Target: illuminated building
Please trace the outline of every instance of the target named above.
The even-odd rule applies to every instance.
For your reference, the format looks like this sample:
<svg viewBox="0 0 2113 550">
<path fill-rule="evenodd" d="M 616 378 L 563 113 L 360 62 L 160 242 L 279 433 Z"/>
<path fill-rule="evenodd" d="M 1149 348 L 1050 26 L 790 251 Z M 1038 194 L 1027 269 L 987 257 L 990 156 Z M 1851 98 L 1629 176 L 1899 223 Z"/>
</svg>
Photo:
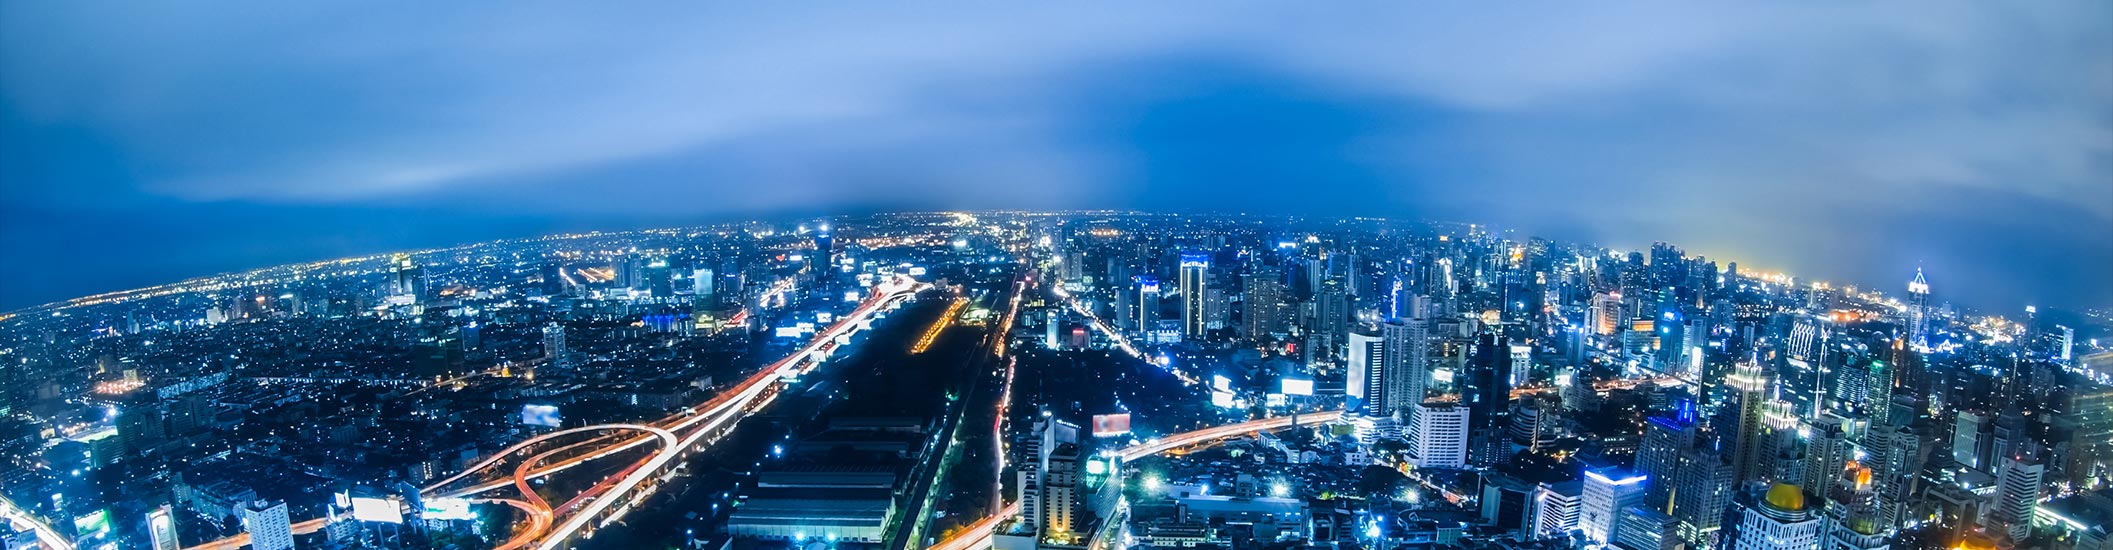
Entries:
<svg viewBox="0 0 2113 550">
<path fill-rule="evenodd" d="M 2012 457 L 2005 457 L 2002 466 L 1995 500 L 1983 519 L 1983 528 L 1994 536 L 2001 537 L 2013 543 L 2022 541 L 2031 535 L 2033 522 L 2039 505 L 2045 468 L 2037 459 Z"/>
<path fill-rule="evenodd" d="M 557 367 L 565 367 L 570 365 L 570 351 L 568 346 L 564 327 L 556 322 L 548 323 L 542 330 L 543 336 L 543 348 L 544 356 L 548 364 Z"/>
<path fill-rule="evenodd" d="M 1586 471 L 1582 491 L 1580 512 L 1578 526 L 1588 540 L 1599 543 L 1612 543 L 1622 511 L 1630 507 L 1643 505 L 1647 478 L 1624 468 L 1614 467 Z"/>
<path fill-rule="evenodd" d="M 1653 416 L 1646 420 L 1643 437 L 1638 447 L 1634 464 L 1637 470 L 1648 478 L 1646 503 L 1652 507 L 1662 509 L 1670 504 L 1676 478 L 1674 474 L 1682 453 L 1694 444 L 1696 433 L 1695 414 L 1692 401 L 1682 401 L 1671 416 Z"/>
<path fill-rule="evenodd" d="M 1205 288 L 1208 284 L 1209 254 L 1201 252 L 1185 252 L 1180 256 L 1179 267 L 1178 289 L 1182 302 L 1182 328 L 1184 337 L 1198 338 L 1205 334 L 1207 329 Z"/>
<path fill-rule="evenodd" d="M 250 549 L 255 550 L 291 550 L 295 548 L 287 504 L 282 501 L 268 501 L 258 500 L 244 505 L 241 510 L 242 519 L 245 530 L 250 536 Z"/>
<path fill-rule="evenodd" d="M 1915 276 L 1907 285 L 1909 296 L 1906 312 L 1910 343 L 1918 349 L 1928 349 L 1930 344 L 1929 339 L 1929 307 L 1928 302 L 1931 289 L 1921 269 L 1918 268 Z"/>
<path fill-rule="evenodd" d="M 1425 399 L 1429 375 L 1429 320 L 1421 318 L 1395 319 L 1380 325 L 1380 335 L 1385 344 L 1384 369 L 1388 376 L 1384 389 L 1390 410 L 1411 408 Z M 1406 420 L 1413 426 L 1415 419 L 1411 417 Z"/>
<path fill-rule="evenodd" d="M 1458 468 L 1466 464 L 1471 414 L 1469 409 L 1456 403 L 1431 401 L 1419 404 L 1414 415 L 1415 428 L 1413 453 L 1418 467 L 1429 468 Z"/>
<path fill-rule="evenodd" d="M 1737 411 L 1737 423 L 1734 427 L 1735 448 L 1731 459 L 1734 473 L 1739 481 L 1762 477 L 1763 464 L 1761 460 L 1765 392 L 1769 382 L 1758 363 L 1749 361 L 1740 363 L 1733 374 L 1728 376 L 1726 382 L 1735 395 Z"/>
<path fill-rule="evenodd" d="M 1159 280 L 1155 277 L 1150 275 L 1141 275 L 1136 278 L 1137 294 L 1137 325 L 1140 330 L 1149 331 L 1156 330 L 1159 322 L 1161 288 Z"/>
<path fill-rule="evenodd" d="M 1761 502 L 1743 506 L 1738 532 L 1733 546 L 1733 550 L 1808 550 L 1820 547 L 1823 522 L 1806 506 L 1804 493 L 1797 485 L 1778 483 L 1770 488 Z"/>
<path fill-rule="evenodd" d="M 148 513 L 148 529 L 152 550 L 179 550 L 180 544 L 170 506 L 165 503 Z"/>
<path fill-rule="evenodd" d="M 1379 336 L 1360 332 L 1351 332 L 1348 336 L 1348 348 L 1346 370 L 1346 393 L 1360 403 L 1360 412 L 1367 416 L 1376 417 L 1391 416 L 1394 412 L 1395 403 L 1390 402 L 1387 390 L 1388 374 L 1386 340 Z"/>
</svg>

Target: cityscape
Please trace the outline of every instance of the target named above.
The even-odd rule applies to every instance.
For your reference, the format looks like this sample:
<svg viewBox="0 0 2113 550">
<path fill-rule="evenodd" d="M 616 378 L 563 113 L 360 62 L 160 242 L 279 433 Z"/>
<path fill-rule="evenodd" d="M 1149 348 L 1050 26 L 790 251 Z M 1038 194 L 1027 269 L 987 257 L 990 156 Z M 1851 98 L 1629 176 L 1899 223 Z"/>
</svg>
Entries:
<svg viewBox="0 0 2113 550">
<path fill-rule="evenodd" d="M 2113 550 L 2113 3 L 2105 0 L 1685 3 L 1290 2 L 776 3 L 0 0 L 0 550 Z"/>
<path fill-rule="evenodd" d="M 1292 548 L 2100 548 L 2113 513 L 2113 352 L 2100 344 L 2109 313 L 1976 312 L 1947 302 L 1943 276 L 1905 267 L 1893 289 L 1838 286 L 1689 254 L 1666 242 L 1635 252 L 1534 237 L 1484 225 L 1383 220 L 1085 212 L 983 211 L 885 214 L 542 237 L 268 268 L 62 302 L 10 313 L 0 322 L 9 549 L 566 548 Z"/>
</svg>

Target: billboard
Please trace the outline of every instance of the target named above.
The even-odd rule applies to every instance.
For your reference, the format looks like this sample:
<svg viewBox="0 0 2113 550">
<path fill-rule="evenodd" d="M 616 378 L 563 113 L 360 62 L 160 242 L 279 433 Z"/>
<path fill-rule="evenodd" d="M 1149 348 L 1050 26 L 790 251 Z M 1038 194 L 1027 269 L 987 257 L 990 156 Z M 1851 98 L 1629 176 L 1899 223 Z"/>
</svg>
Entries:
<svg viewBox="0 0 2113 550">
<path fill-rule="evenodd" d="M 352 504 L 352 515 L 355 520 L 370 521 L 398 524 L 404 523 L 401 507 L 396 501 L 382 498 L 364 497 L 356 497 L 351 498 Z"/>
<path fill-rule="evenodd" d="M 1119 414 L 1097 415 L 1092 416 L 1092 436 L 1097 437 L 1111 437 L 1129 433 L 1131 429 L 1129 413 L 1119 413 Z"/>
<path fill-rule="evenodd" d="M 1314 385 L 1314 380 L 1306 380 L 1285 378 L 1281 380 L 1281 393 L 1288 396 L 1294 395 L 1303 396 L 1309 396 L 1313 395 Z"/>
<path fill-rule="evenodd" d="M 429 520 L 472 520 L 477 518 L 476 514 L 471 511 L 471 504 L 468 500 L 459 498 L 437 498 L 424 501 L 423 518 Z"/>
<path fill-rule="evenodd" d="M 521 424 L 549 427 L 560 427 L 561 421 L 558 408 L 552 405 L 527 404 L 522 407 L 521 418 Z"/>
</svg>

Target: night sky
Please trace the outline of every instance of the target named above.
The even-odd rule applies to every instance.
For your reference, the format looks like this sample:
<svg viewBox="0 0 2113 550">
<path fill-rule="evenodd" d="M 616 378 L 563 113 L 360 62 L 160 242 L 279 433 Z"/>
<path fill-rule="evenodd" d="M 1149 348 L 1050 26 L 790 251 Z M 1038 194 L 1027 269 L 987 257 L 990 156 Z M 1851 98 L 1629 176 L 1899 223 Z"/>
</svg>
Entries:
<svg viewBox="0 0 2113 550">
<path fill-rule="evenodd" d="M 1490 6 L 1478 3 L 1069 3 L 1025 5 L 823 2 L 749 4 L 259 2 L 0 2 L 0 309 L 281 263 L 589 228 L 616 229 L 787 215 L 954 208 L 1102 208 L 1382 216 L 1496 223 L 1546 237 L 1637 249 L 1657 239 L 1746 266 L 1897 291 L 1920 265 L 1942 299 L 1999 312 L 2113 304 L 2113 2 L 1754 3 L 1562 3 Z"/>
</svg>

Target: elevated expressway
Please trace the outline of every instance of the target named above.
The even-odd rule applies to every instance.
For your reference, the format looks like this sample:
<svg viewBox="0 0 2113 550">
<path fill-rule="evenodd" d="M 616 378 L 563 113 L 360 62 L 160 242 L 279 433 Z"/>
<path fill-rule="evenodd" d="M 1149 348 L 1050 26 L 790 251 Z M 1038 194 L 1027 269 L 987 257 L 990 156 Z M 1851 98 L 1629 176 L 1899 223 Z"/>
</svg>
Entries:
<svg viewBox="0 0 2113 550">
<path fill-rule="evenodd" d="M 1122 448 L 1115 453 L 1125 462 L 1136 460 L 1181 448 L 1203 445 L 1235 437 L 1286 428 L 1293 424 L 1294 416 L 1280 416 L 1208 428 L 1166 436 Z M 1020 506 L 1016 501 L 996 513 L 969 526 L 954 537 L 929 547 L 928 550 L 978 550 L 990 548 L 995 529 L 1006 520 L 1019 513 Z M 1342 410 L 1299 414 L 1295 419 L 1302 423 L 1318 423 L 1335 421 L 1341 418 Z"/>
<path fill-rule="evenodd" d="M 878 316 L 892 310 L 930 285 L 899 275 L 883 280 L 858 307 L 818 333 L 800 349 L 763 368 L 701 404 L 653 422 L 586 426 L 544 433 L 499 451 L 469 468 L 422 488 L 421 499 L 454 498 L 512 506 L 529 518 L 499 550 L 553 550 L 616 519 L 652 494 L 661 482 L 673 476 L 681 459 L 718 441 L 741 419 L 774 401 L 786 378 L 796 378 L 818 367 L 851 336 L 870 327 Z M 553 506 L 529 482 L 533 480 L 652 444 L 652 451 L 562 503 Z M 187 548 L 191 550 L 232 550 L 248 543 L 246 534 Z M 295 533 L 311 532 L 324 526 L 324 519 L 295 523 Z M 509 488 L 519 494 L 518 498 L 471 498 Z M 499 469 L 510 462 L 513 466 L 510 472 Z M 511 473 L 495 479 L 490 473 Z"/>
</svg>

